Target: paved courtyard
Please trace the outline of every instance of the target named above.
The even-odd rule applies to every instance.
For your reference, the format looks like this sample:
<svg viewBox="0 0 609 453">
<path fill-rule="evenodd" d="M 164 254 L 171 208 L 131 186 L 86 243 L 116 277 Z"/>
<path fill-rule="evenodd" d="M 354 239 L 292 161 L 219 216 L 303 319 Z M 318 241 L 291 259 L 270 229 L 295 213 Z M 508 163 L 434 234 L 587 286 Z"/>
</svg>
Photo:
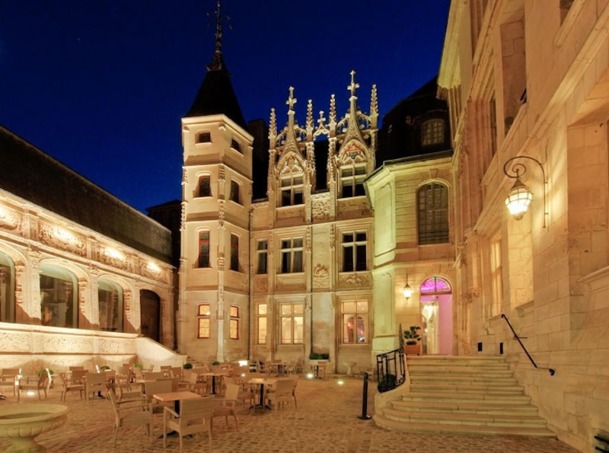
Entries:
<svg viewBox="0 0 609 453">
<path fill-rule="evenodd" d="M 310 380 L 300 379 L 297 388 L 298 409 L 290 408 L 255 413 L 245 408 L 239 409 L 239 432 L 236 431 L 231 418 L 227 427 L 223 418 L 215 418 L 211 452 L 303 452 L 380 453 L 413 451 L 417 453 L 447 452 L 572 453 L 577 451 L 554 439 L 507 436 L 489 436 L 390 432 L 375 426 L 373 421 L 358 418 L 362 413 L 362 381 L 358 379 L 346 379 L 344 385 L 338 385 L 337 380 Z M 39 436 L 35 439 L 52 453 L 59 452 L 107 452 L 154 453 L 179 451 L 179 439 L 170 439 L 166 451 L 159 436 L 162 422 L 159 417 L 151 444 L 142 427 L 120 429 L 116 450 L 112 448 L 113 415 L 110 401 L 102 399 L 90 401 L 80 400 L 78 394 L 69 393 L 65 404 L 70 408 L 68 422 L 60 428 Z M 207 438 L 196 437 L 184 439 L 184 452 L 209 452 Z M 59 403 L 60 390 L 52 388 L 47 402 Z M 371 384 L 367 414 L 374 413 L 372 393 L 375 387 Z M 10 404 L 17 404 L 16 399 L 9 394 L 7 400 L 0 402 L 0 408 Z M 5 439 L 0 439 L 0 450 L 6 449 L 11 443 Z M 35 396 L 21 400 L 38 401 Z"/>
</svg>

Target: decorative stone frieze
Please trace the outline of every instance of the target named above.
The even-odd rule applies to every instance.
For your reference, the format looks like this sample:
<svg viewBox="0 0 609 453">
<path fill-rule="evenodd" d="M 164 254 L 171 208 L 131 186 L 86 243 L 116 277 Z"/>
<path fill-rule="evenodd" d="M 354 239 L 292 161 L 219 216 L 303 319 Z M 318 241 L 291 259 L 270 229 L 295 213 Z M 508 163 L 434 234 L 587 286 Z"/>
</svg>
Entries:
<svg viewBox="0 0 609 453">
<path fill-rule="evenodd" d="M 341 288 L 356 287 L 367 287 L 371 285 L 371 281 L 369 273 L 352 273 L 350 274 L 339 274 L 339 285 Z"/>
<path fill-rule="evenodd" d="M 327 288 L 329 285 L 329 276 L 328 265 L 323 265 L 318 263 L 314 266 L 313 273 L 313 288 Z"/>
<path fill-rule="evenodd" d="M 39 222 L 38 236 L 41 242 L 52 247 L 72 253 L 84 257 L 86 254 L 86 243 L 77 235 L 72 232 L 44 222 Z"/>
</svg>

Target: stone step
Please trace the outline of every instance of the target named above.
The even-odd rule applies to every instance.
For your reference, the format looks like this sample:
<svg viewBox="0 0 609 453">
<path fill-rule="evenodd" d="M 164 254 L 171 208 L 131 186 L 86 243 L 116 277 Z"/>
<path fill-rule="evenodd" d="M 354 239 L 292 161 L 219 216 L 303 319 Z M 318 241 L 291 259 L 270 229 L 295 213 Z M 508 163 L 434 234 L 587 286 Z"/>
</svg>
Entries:
<svg viewBox="0 0 609 453">
<path fill-rule="evenodd" d="M 497 394 L 473 393 L 464 394 L 459 392 L 455 393 L 413 392 L 402 395 L 402 401 L 438 401 L 461 402 L 476 402 L 481 403 L 486 402 L 494 404 L 516 405 L 523 404 L 530 404 L 530 399 L 527 395 Z"/>
<path fill-rule="evenodd" d="M 413 412 L 405 411 L 395 408 L 388 407 L 383 409 L 383 414 L 387 417 L 394 420 L 402 420 L 413 423 L 450 424 L 448 425 L 463 424 L 474 426 L 511 426 L 520 427 L 524 426 L 534 428 L 547 428 L 546 422 L 535 414 L 523 415 L 475 413 L 435 412 L 431 413 L 421 412 Z"/>
<path fill-rule="evenodd" d="M 441 425 L 430 423 L 419 423 L 409 422 L 402 420 L 393 420 L 382 414 L 376 414 L 372 417 L 377 425 L 386 429 L 394 431 L 411 432 L 435 432 L 470 433 L 474 434 L 501 435 L 535 436 L 552 437 L 557 437 L 554 433 L 546 428 L 533 428 L 521 426 L 492 426 L 456 425 L 447 424 Z"/>
<path fill-rule="evenodd" d="M 453 365 L 447 365 L 449 364 L 435 366 L 425 365 L 414 365 L 408 362 L 408 370 L 411 372 L 422 373 L 429 372 L 436 373 L 441 372 L 445 373 L 462 372 L 468 374 L 476 373 L 480 372 L 484 373 L 497 374 L 505 373 L 507 375 L 511 375 L 512 373 L 508 366 L 503 367 L 497 366 L 480 367 L 476 366 L 465 366 L 457 364 Z"/>
<path fill-rule="evenodd" d="M 511 405 L 497 404 L 487 401 L 483 401 L 482 403 L 472 402 L 431 401 L 427 400 L 423 401 L 412 401 L 396 400 L 390 402 L 390 406 L 403 411 L 420 412 L 442 412 L 465 413 L 476 413 L 493 415 L 498 414 L 525 415 L 537 415 L 537 408 L 528 404 Z"/>
<path fill-rule="evenodd" d="M 411 392 L 443 392 L 478 393 L 483 392 L 491 394 L 523 394 L 523 391 L 521 387 L 516 385 L 492 385 L 478 384 L 448 383 L 415 383 L 411 381 Z"/>
<path fill-rule="evenodd" d="M 462 385 L 480 385 L 497 386 L 508 385 L 506 386 L 519 385 L 516 379 L 512 377 L 508 378 L 490 378 L 472 377 L 455 375 L 447 379 L 446 376 L 442 376 L 410 375 L 410 380 L 411 384 L 418 383 L 416 384 L 427 383 L 431 384 L 440 383 L 452 383 Z"/>
</svg>

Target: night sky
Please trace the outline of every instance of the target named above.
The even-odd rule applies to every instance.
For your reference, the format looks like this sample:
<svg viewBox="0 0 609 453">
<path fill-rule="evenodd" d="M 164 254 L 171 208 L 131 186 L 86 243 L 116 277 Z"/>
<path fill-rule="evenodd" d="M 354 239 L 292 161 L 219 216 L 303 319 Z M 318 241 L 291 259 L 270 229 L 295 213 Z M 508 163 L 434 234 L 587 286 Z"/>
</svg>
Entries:
<svg viewBox="0 0 609 453">
<path fill-rule="evenodd" d="M 182 159 L 180 121 L 192 104 L 213 54 L 215 22 L 213 15 L 216 0 L 0 0 L 0 124 L 139 210 L 181 197 L 180 183 Z M 225 0 L 221 3 L 224 19 L 223 54 L 246 121 L 263 117 L 268 123 L 270 108 L 276 108 L 279 128 L 286 124 L 288 87 L 295 86 L 296 118 L 304 124 L 307 100 L 312 99 L 315 118 L 321 109 L 327 114 L 330 94 L 336 94 L 338 115 L 346 113 L 351 70 L 355 70 L 360 108 L 369 113 L 371 85 L 377 85 L 381 116 L 438 73 L 450 0 L 362 0 L 314 2 Z"/>
</svg>

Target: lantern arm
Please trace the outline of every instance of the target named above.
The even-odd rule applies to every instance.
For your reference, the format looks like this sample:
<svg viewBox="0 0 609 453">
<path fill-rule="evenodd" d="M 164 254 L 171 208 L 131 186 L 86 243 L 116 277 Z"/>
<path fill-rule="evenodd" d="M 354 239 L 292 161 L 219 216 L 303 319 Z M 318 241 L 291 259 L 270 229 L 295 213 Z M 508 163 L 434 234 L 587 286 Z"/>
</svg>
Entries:
<svg viewBox="0 0 609 453">
<path fill-rule="evenodd" d="M 541 171 L 543 180 L 543 202 L 544 214 L 543 227 L 546 228 L 546 219 L 549 215 L 547 207 L 547 186 L 548 182 L 543 165 L 540 161 L 530 156 L 522 155 L 509 158 L 504 164 L 503 168 L 504 174 L 510 178 L 520 180 L 520 177 L 526 173 L 527 169 L 526 165 L 521 162 L 511 163 L 518 159 L 527 159 L 537 164 L 537 165 Z"/>
</svg>

